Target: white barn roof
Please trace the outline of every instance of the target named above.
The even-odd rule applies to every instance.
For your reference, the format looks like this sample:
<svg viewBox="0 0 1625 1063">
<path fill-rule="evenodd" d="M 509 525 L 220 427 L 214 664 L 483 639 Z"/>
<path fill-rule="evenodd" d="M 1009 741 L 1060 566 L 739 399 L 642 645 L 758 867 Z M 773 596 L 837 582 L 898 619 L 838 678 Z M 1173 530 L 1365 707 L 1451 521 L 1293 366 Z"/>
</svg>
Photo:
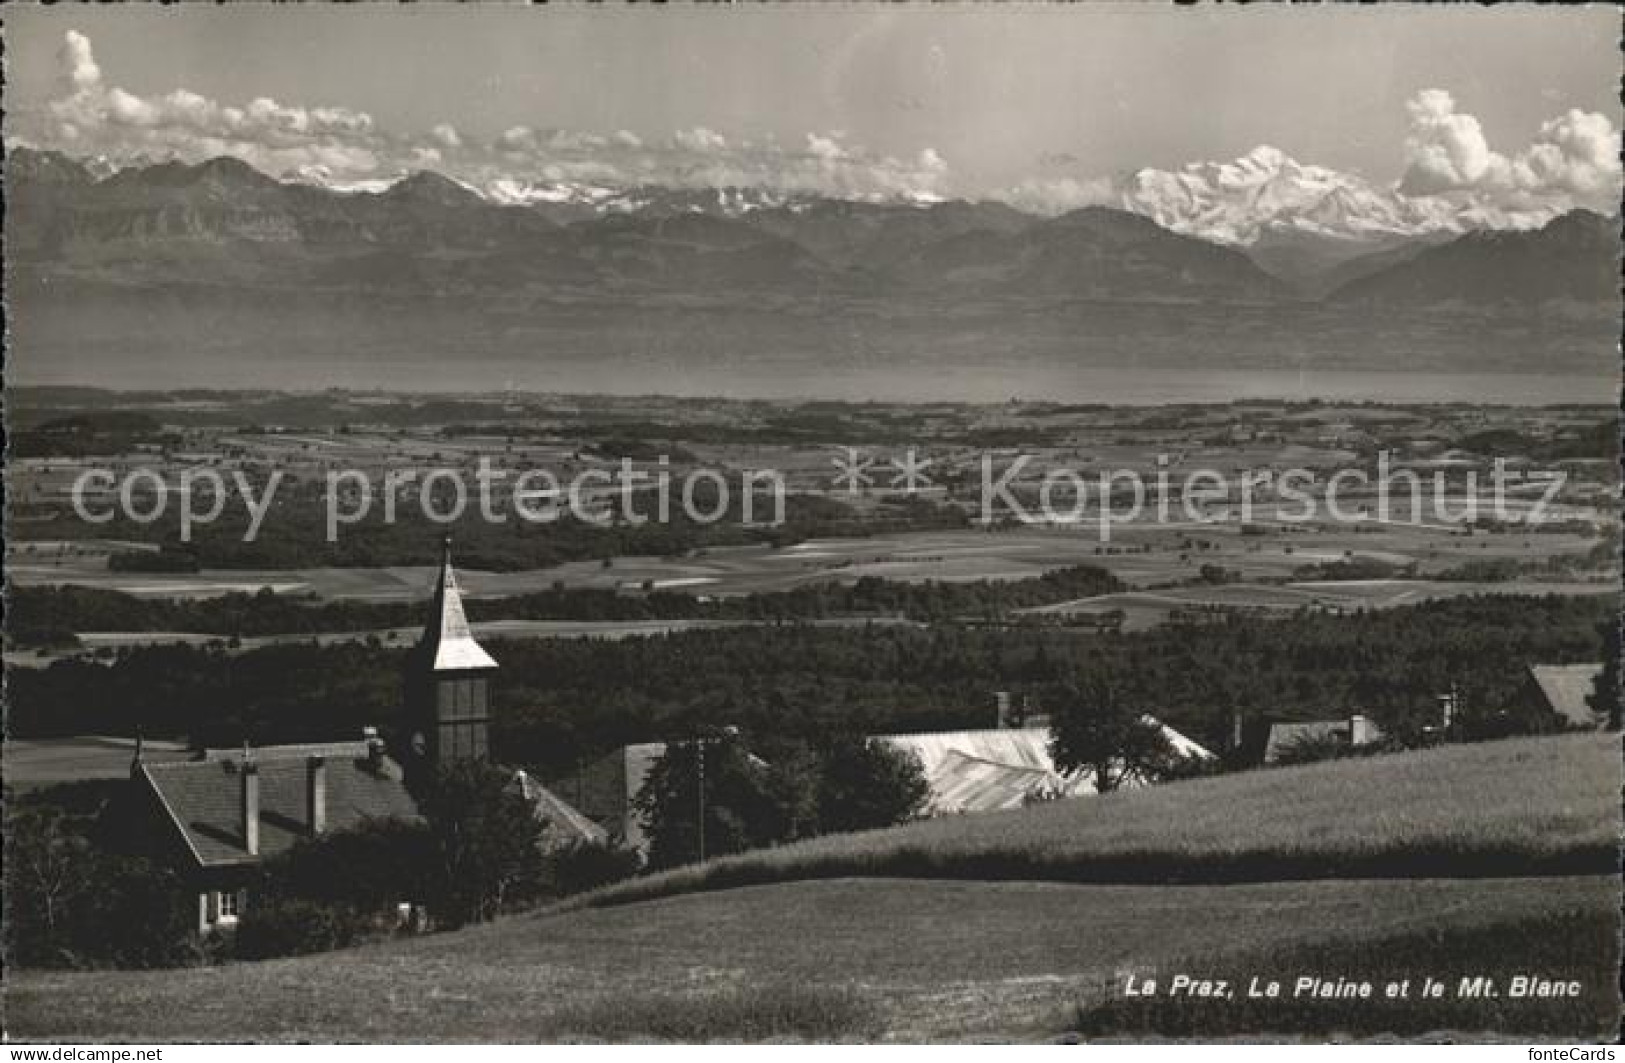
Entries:
<svg viewBox="0 0 1625 1063">
<path fill-rule="evenodd" d="M 931 814 L 993 811 L 1022 806 L 1029 796 L 1076 797 L 1094 793 L 1093 772 L 1088 769 L 1059 772 L 1050 753 L 1050 729 L 1030 727 L 985 730 L 875 736 L 892 747 L 918 756 L 930 790 L 927 807 Z M 1158 725 L 1171 745 L 1181 756 L 1210 759 L 1211 752 L 1151 717 L 1145 719 Z M 1123 781 L 1124 786 L 1143 785 L 1144 780 L 1132 777 Z"/>
</svg>

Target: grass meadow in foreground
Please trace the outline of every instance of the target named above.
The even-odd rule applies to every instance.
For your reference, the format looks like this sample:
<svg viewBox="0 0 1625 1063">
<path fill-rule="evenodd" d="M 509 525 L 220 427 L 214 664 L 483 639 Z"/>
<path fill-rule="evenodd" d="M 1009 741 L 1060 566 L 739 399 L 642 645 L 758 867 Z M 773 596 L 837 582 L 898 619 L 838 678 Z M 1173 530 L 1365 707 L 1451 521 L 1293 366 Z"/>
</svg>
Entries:
<svg viewBox="0 0 1625 1063">
<path fill-rule="evenodd" d="M 1316 950 L 1323 941 L 1375 941 L 1436 928 L 1485 928 L 1515 924 L 1556 911 L 1584 910 L 1617 927 L 1617 878 L 1571 876 L 1539 879 L 1326 881 L 1217 886 L 1078 886 L 1055 883 L 857 879 L 809 881 L 667 898 L 643 904 L 510 918 L 471 929 L 299 958 L 165 971 L 6 972 L 6 1031 L 13 1040 L 151 1042 L 204 1041 L 429 1041 L 845 1039 L 873 1037 L 897 1041 L 1054 1039 L 1080 1007 L 1107 1001 L 1119 970 L 1204 958 L 1216 966 L 1240 952 Z"/>
<path fill-rule="evenodd" d="M 1577 908 L 1484 927 L 1438 927 L 1365 941 L 1337 940 L 1307 947 L 1299 944 L 1239 959 L 1198 958 L 1162 965 L 1161 992 L 1154 996 L 1122 997 L 1079 1009 L 1072 1028 L 1085 1039 L 1205 1038 L 1267 1034 L 1311 1035 L 1342 1039 L 1386 1035 L 1416 1037 L 1447 1032 L 1458 1038 L 1478 1033 L 1564 1040 L 1615 1039 L 1620 1025 L 1618 915 Z M 1322 998 L 1293 992 L 1299 976 L 1371 984 L 1371 998 Z M 1167 991 L 1175 971 L 1195 981 L 1225 982 L 1233 997 L 1171 996 Z M 1546 996 L 1516 992 L 1518 977 L 1579 986 L 1578 995 Z M 1282 982 L 1282 998 L 1248 997 L 1251 980 Z M 1494 995 L 1463 992 L 1463 980 L 1490 979 Z M 1445 985 L 1441 999 L 1422 999 L 1422 987 L 1427 977 Z M 1406 998 L 1386 998 L 1386 985 L 1408 981 Z"/>
<path fill-rule="evenodd" d="M 1610 873 L 1618 867 L 1620 750 L 1618 735 L 1582 734 L 1465 745 L 1200 779 L 995 814 L 938 818 L 886 830 L 834 836 L 739 855 L 624 882 L 566 902 L 569 907 L 618 904 L 687 892 L 810 878 L 866 876 L 996 880 L 1025 879 L 1104 884 L 1221 883 L 1336 878 L 1448 878 Z"/>
<path fill-rule="evenodd" d="M 656 993 L 633 996 L 608 992 L 596 999 L 572 1003 L 541 1015 L 531 1037 L 538 1041 L 568 1043 L 650 1041 L 675 1042 L 764 1042 L 787 1041 L 827 1042 L 872 1040 L 881 1030 L 879 1011 L 871 1000 L 852 986 L 818 986 L 773 979 L 765 983 L 677 993 Z"/>
</svg>

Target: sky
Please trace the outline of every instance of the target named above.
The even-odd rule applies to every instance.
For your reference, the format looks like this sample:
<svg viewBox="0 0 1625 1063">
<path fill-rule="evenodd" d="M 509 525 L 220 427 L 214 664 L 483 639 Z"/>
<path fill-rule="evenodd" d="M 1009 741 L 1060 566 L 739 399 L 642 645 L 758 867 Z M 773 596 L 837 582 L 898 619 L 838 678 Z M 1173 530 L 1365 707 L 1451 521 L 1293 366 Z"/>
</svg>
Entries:
<svg viewBox="0 0 1625 1063">
<path fill-rule="evenodd" d="M 182 6 L 13 7 L 5 12 L 7 140 L 114 158 L 235 154 L 270 172 L 343 183 L 431 167 L 488 187 L 499 181 L 763 185 L 857 196 L 997 197 L 1054 210 L 1101 195 L 1102 183 L 1145 167 L 1166 170 L 1239 159 L 1265 144 L 1285 156 L 1419 196 L 1463 193 L 1500 205 L 1551 199 L 1607 207 L 1619 197 L 1619 12 L 1611 6 L 1171 7 L 1101 3 L 1084 5 L 865 5 L 696 7 Z"/>
</svg>

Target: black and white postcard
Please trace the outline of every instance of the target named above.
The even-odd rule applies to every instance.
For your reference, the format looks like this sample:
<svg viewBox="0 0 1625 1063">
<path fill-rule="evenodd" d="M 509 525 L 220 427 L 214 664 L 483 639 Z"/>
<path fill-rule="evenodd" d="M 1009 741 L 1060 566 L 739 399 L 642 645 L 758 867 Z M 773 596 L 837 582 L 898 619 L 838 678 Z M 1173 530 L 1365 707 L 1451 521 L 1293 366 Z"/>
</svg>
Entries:
<svg viewBox="0 0 1625 1063">
<path fill-rule="evenodd" d="M 1620 9 L 1610 5 L 741 4 L 737 5 L 132 5 L 9 5 L 4 15 L 5 1038 L 42 1045 L 491 1043 L 1360 1041 L 1612 1043 L 1620 1026 Z"/>
</svg>

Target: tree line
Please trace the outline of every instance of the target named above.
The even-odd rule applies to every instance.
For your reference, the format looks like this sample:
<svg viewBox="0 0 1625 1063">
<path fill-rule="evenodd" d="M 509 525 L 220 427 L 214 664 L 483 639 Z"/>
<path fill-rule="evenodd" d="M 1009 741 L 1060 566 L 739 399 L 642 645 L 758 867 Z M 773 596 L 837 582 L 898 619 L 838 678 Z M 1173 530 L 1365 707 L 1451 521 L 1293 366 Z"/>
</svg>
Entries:
<svg viewBox="0 0 1625 1063">
<path fill-rule="evenodd" d="M 1029 579 L 955 582 L 903 582 L 866 575 L 851 583 L 828 581 L 786 590 L 713 598 L 637 586 L 626 593 L 604 588 L 567 587 L 560 583 L 544 591 L 493 599 L 466 599 L 464 608 L 473 620 L 625 621 L 662 619 L 771 620 L 814 619 L 841 616 L 896 616 L 925 621 L 951 618 L 1002 619 L 1015 610 L 1119 591 L 1124 586 L 1104 568 L 1082 565 L 1053 570 Z M 411 626 L 422 623 L 425 606 L 420 602 L 385 603 L 323 600 L 314 596 L 277 595 L 267 588 L 255 593 L 233 592 L 205 599 L 143 599 L 118 591 L 68 585 L 12 588 L 5 633 L 19 647 L 73 645 L 75 632 L 186 632 L 235 636 L 325 633 Z"/>
<path fill-rule="evenodd" d="M 488 646 L 503 668 L 494 686 L 494 746 L 499 757 L 553 779 L 624 743 L 685 738 L 707 727 L 738 726 L 753 749 L 758 736 L 814 736 L 833 729 L 869 734 L 992 727 L 994 691 L 1018 691 L 1047 711 L 1079 677 L 1106 684 L 1126 707 L 1155 716 L 1212 749 L 1224 746 L 1233 714 L 1321 720 L 1364 712 L 1389 733 L 1408 734 L 1435 720 L 1438 695 L 1456 686 L 1465 712 L 1498 713 L 1524 704 L 1529 664 L 1599 662 L 1618 650 L 1608 636 L 1617 603 L 1610 596 L 1478 596 L 1337 616 L 1305 611 L 1279 616 L 1232 616 L 1223 624 L 1177 625 L 1126 633 L 1083 635 L 1065 630 L 881 623 L 828 627 L 794 621 L 619 639 L 491 640 Z M 160 646 L 124 651 L 107 663 L 66 658 L 39 669 L 9 671 L 10 733 L 17 737 L 147 733 L 216 746 L 313 740 L 403 726 L 402 649 L 356 642 L 336 645 L 286 644 L 236 654 L 213 648 Z"/>
</svg>

